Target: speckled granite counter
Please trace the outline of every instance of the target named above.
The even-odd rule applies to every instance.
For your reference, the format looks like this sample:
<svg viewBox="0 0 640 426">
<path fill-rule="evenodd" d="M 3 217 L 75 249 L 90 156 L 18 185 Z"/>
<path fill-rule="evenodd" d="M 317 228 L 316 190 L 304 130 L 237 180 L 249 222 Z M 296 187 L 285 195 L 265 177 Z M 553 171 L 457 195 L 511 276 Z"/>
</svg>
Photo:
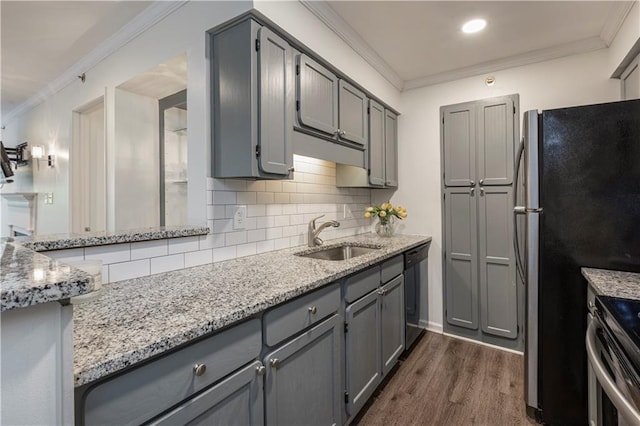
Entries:
<svg viewBox="0 0 640 426">
<path fill-rule="evenodd" d="M 303 246 L 115 283 L 104 286 L 103 294 L 97 301 L 75 306 L 74 329 L 74 378 L 76 387 L 91 382 L 211 332 L 244 319 L 283 302 L 329 283 L 423 243 L 430 241 L 431 237 L 402 235 L 382 239 L 373 233 L 327 241 L 324 248 L 345 242 L 378 246 L 380 250 L 345 261 L 330 261 L 299 257 L 293 254 L 308 250 Z"/>
<path fill-rule="evenodd" d="M 594 289 L 597 295 L 601 295 L 615 297 L 640 300 L 640 273 L 618 271 L 588 268 L 581 269 L 583 275 Z"/>
<path fill-rule="evenodd" d="M 123 231 L 105 232 L 100 232 L 84 234 L 65 234 L 40 236 L 20 238 L 16 238 L 16 241 L 25 247 L 35 251 L 45 251 L 113 244 L 172 238 L 205 235 L 209 234 L 209 228 L 205 226 L 175 226 L 171 227 L 143 228 Z"/>
<path fill-rule="evenodd" d="M 3 240 L 0 244 L 0 312 L 48 302 L 57 301 L 88 293 L 93 290 L 93 283 L 91 278 L 87 273 L 10 242 Z"/>
</svg>

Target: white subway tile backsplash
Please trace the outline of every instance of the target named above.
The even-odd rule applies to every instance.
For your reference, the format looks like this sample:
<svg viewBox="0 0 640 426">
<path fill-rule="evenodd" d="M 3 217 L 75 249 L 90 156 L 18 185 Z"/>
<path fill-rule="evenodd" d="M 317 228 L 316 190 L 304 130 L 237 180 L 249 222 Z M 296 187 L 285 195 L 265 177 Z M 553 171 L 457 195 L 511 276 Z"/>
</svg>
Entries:
<svg viewBox="0 0 640 426">
<path fill-rule="evenodd" d="M 287 215 L 292 215 L 297 213 L 297 206 L 293 204 L 284 204 L 282 207 L 282 214 Z"/>
<path fill-rule="evenodd" d="M 207 203 L 208 206 L 213 204 L 213 191 L 206 191 Z"/>
<path fill-rule="evenodd" d="M 213 189 L 217 191 L 245 191 L 247 186 L 246 181 L 242 180 L 226 179 L 214 179 Z"/>
<path fill-rule="evenodd" d="M 215 205 L 213 206 L 209 206 L 210 208 L 208 211 L 208 219 L 224 219 L 226 216 L 226 206 L 224 205 Z"/>
<path fill-rule="evenodd" d="M 274 249 L 277 250 L 288 248 L 290 247 L 290 239 L 288 238 L 282 238 L 274 240 Z"/>
<path fill-rule="evenodd" d="M 264 181 L 251 181 L 247 183 L 247 191 L 263 192 L 266 191 L 266 182 Z"/>
<path fill-rule="evenodd" d="M 286 193 L 274 193 L 274 202 L 276 203 L 285 204 L 290 202 L 290 194 Z"/>
<path fill-rule="evenodd" d="M 254 255 L 257 253 L 257 245 L 254 241 L 253 243 L 238 245 L 237 248 L 236 256 L 239 257 L 243 257 L 247 256 Z"/>
<path fill-rule="evenodd" d="M 213 225 L 213 233 L 233 232 L 233 220 L 231 219 L 215 219 Z"/>
<path fill-rule="evenodd" d="M 261 241 L 266 239 L 266 230 L 264 229 L 254 229 L 256 230 L 251 230 L 247 232 L 247 240 L 248 242 L 252 242 Z"/>
<path fill-rule="evenodd" d="M 236 192 L 226 191 L 214 191 L 213 196 L 213 201 L 214 205 L 236 204 Z"/>
<path fill-rule="evenodd" d="M 261 217 L 257 217 L 256 220 L 257 218 L 256 228 L 260 229 L 261 228 L 269 228 L 274 226 L 274 216 L 265 216 Z"/>
<path fill-rule="evenodd" d="M 225 245 L 228 246 L 234 245 L 243 244 L 247 242 L 247 232 L 245 231 L 238 231 L 236 232 L 229 232 L 225 234 L 226 238 Z"/>
<path fill-rule="evenodd" d="M 287 193 L 297 192 L 296 191 L 297 187 L 295 182 L 283 182 L 282 185 L 282 192 Z"/>
<path fill-rule="evenodd" d="M 282 233 L 282 228 L 267 228 L 266 231 L 266 238 L 269 240 L 273 239 L 282 238 L 283 234 Z"/>
<path fill-rule="evenodd" d="M 186 268 L 196 266 L 212 263 L 213 261 L 213 249 L 206 249 L 193 252 L 189 252 L 184 254 L 184 263 Z"/>
<path fill-rule="evenodd" d="M 126 243 L 122 244 L 116 244 L 100 246 L 88 247 L 85 248 L 85 260 L 95 259 L 102 260 L 103 264 L 109 264 L 129 261 L 131 258 L 131 254 L 130 243 Z"/>
<path fill-rule="evenodd" d="M 236 257 L 236 246 L 229 246 L 227 247 L 213 249 L 213 261 L 218 262 L 232 259 Z"/>
<path fill-rule="evenodd" d="M 266 191 L 269 192 L 282 192 L 282 182 L 278 181 L 266 181 Z"/>
<path fill-rule="evenodd" d="M 290 224 L 293 225 L 299 225 L 304 223 L 304 216 L 301 214 L 294 214 L 290 215 Z"/>
<path fill-rule="evenodd" d="M 199 237 L 199 250 L 223 247 L 225 244 L 225 235 L 223 232 L 218 234 L 211 234 L 204 236 Z"/>
<path fill-rule="evenodd" d="M 256 199 L 257 204 L 270 204 L 274 203 L 274 194 L 271 192 L 258 192 L 257 195 L 257 201 Z"/>
<path fill-rule="evenodd" d="M 256 192 L 239 192 L 237 193 L 236 202 L 239 204 L 256 204 L 257 196 L 256 197 Z"/>
<path fill-rule="evenodd" d="M 140 260 L 128 262 L 109 264 L 109 278 L 110 282 L 115 282 L 150 275 L 150 259 L 144 259 Z"/>
<path fill-rule="evenodd" d="M 303 194 L 291 193 L 290 196 L 290 203 L 298 204 L 303 202 Z"/>
<path fill-rule="evenodd" d="M 184 253 L 176 254 L 155 258 L 150 259 L 150 266 L 151 274 L 161 273 L 184 268 L 185 266 L 185 260 Z"/>
<path fill-rule="evenodd" d="M 72 249 L 56 250 L 44 252 L 42 254 L 57 260 L 64 263 L 84 260 L 85 258 L 84 248 L 74 248 Z"/>
<path fill-rule="evenodd" d="M 283 213 L 283 206 L 279 204 L 274 204 L 270 205 L 266 205 L 266 214 L 267 216 L 271 216 L 282 215 Z"/>
<path fill-rule="evenodd" d="M 257 253 L 262 253 L 272 251 L 274 250 L 274 240 L 267 240 L 265 241 L 258 242 L 256 243 Z"/>
<path fill-rule="evenodd" d="M 278 216 L 274 216 L 274 226 L 279 227 L 284 226 L 288 226 L 290 223 L 290 216 L 288 215 L 282 215 Z"/>
<path fill-rule="evenodd" d="M 207 177 L 206 182 L 206 190 L 213 190 L 214 188 L 214 183 L 215 179 L 210 177 Z"/>
<path fill-rule="evenodd" d="M 146 258 L 156 257 L 160 256 L 164 256 L 168 254 L 168 242 L 165 238 L 165 240 L 156 240 L 139 242 L 131 243 L 131 260 L 136 260 Z"/>
<path fill-rule="evenodd" d="M 170 239 L 168 240 L 168 244 L 169 254 L 182 253 L 191 251 L 195 251 L 199 250 L 199 236 L 192 236 L 190 237 L 185 237 Z"/>
<path fill-rule="evenodd" d="M 252 230 L 257 228 L 257 218 L 255 217 L 249 217 L 245 218 L 245 229 L 248 230 Z"/>
<path fill-rule="evenodd" d="M 247 217 L 263 216 L 267 215 L 266 214 L 266 207 L 265 205 L 261 205 L 255 204 L 257 205 L 248 205 Z"/>
</svg>

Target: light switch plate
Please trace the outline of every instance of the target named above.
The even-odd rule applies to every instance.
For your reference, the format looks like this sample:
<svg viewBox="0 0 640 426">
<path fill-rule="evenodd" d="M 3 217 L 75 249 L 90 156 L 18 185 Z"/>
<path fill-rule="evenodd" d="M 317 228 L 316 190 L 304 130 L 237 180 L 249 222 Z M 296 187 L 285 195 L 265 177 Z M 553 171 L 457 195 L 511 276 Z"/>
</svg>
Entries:
<svg viewBox="0 0 640 426">
<path fill-rule="evenodd" d="M 45 193 L 44 204 L 53 204 L 53 193 Z"/>
<path fill-rule="evenodd" d="M 241 230 L 245 229 L 246 225 L 247 208 L 246 205 L 242 205 L 236 207 L 233 218 L 233 230 Z"/>
<path fill-rule="evenodd" d="M 353 214 L 349 206 L 350 205 L 344 204 L 343 207 L 343 219 L 350 219 L 354 218 Z"/>
</svg>

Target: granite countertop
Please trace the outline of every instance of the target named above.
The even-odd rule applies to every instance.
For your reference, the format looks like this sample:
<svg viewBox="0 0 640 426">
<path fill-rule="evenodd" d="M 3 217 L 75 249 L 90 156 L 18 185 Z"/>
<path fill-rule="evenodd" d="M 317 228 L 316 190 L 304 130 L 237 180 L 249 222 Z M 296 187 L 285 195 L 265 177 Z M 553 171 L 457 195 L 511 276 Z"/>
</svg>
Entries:
<svg viewBox="0 0 640 426">
<path fill-rule="evenodd" d="M 589 268 L 581 268 L 582 274 L 587 280 L 593 288 L 597 295 L 609 296 L 614 297 L 640 300 L 640 273 L 636 273 L 620 271 Z"/>
<path fill-rule="evenodd" d="M 205 226 L 169 226 L 167 227 L 145 228 L 117 231 L 107 231 L 82 234 L 64 234 L 24 237 L 16 238 L 16 242 L 27 248 L 36 251 L 45 251 L 113 244 L 144 241 L 161 239 L 205 235 L 209 234 L 209 228 Z"/>
<path fill-rule="evenodd" d="M 232 324 L 300 295 L 322 286 L 423 243 L 431 241 L 431 237 L 400 235 L 389 238 L 381 238 L 374 234 L 364 234 L 325 242 L 324 248 L 344 243 L 378 246 L 380 250 L 345 261 L 330 261 L 299 257 L 293 254 L 311 250 L 303 246 L 109 284 L 104 286 L 102 296 L 95 301 L 74 306 L 74 381 L 76 387 L 89 383 L 204 335 Z"/>
<path fill-rule="evenodd" d="M 94 286 L 92 279 L 89 274 L 23 247 L 3 239 L 0 243 L 0 312 L 18 308 L 23 308 L 38 304 L 66 299 L 91 292 Z"/>
</svg>

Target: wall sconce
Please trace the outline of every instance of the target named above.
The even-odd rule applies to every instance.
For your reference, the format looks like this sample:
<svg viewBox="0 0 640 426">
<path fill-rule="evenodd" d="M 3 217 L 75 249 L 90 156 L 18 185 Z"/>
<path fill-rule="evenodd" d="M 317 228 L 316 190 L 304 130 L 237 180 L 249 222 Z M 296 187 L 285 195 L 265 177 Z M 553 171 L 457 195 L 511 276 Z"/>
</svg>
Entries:
<svg viewBox="0 0 640 426">
<path fill-rule="evenodd" d="M 45 155 L 45 151 L 43 146 L 35 145 L 31 147 L 31 158 L 36 161 L 38 166 L 39 171 L 39 162 L 43 159 Z M 48 166 L 53 168 L 55 165 L 55 156 L 50 154 L 46 156 L 47 164 Z"/>
</svg>

